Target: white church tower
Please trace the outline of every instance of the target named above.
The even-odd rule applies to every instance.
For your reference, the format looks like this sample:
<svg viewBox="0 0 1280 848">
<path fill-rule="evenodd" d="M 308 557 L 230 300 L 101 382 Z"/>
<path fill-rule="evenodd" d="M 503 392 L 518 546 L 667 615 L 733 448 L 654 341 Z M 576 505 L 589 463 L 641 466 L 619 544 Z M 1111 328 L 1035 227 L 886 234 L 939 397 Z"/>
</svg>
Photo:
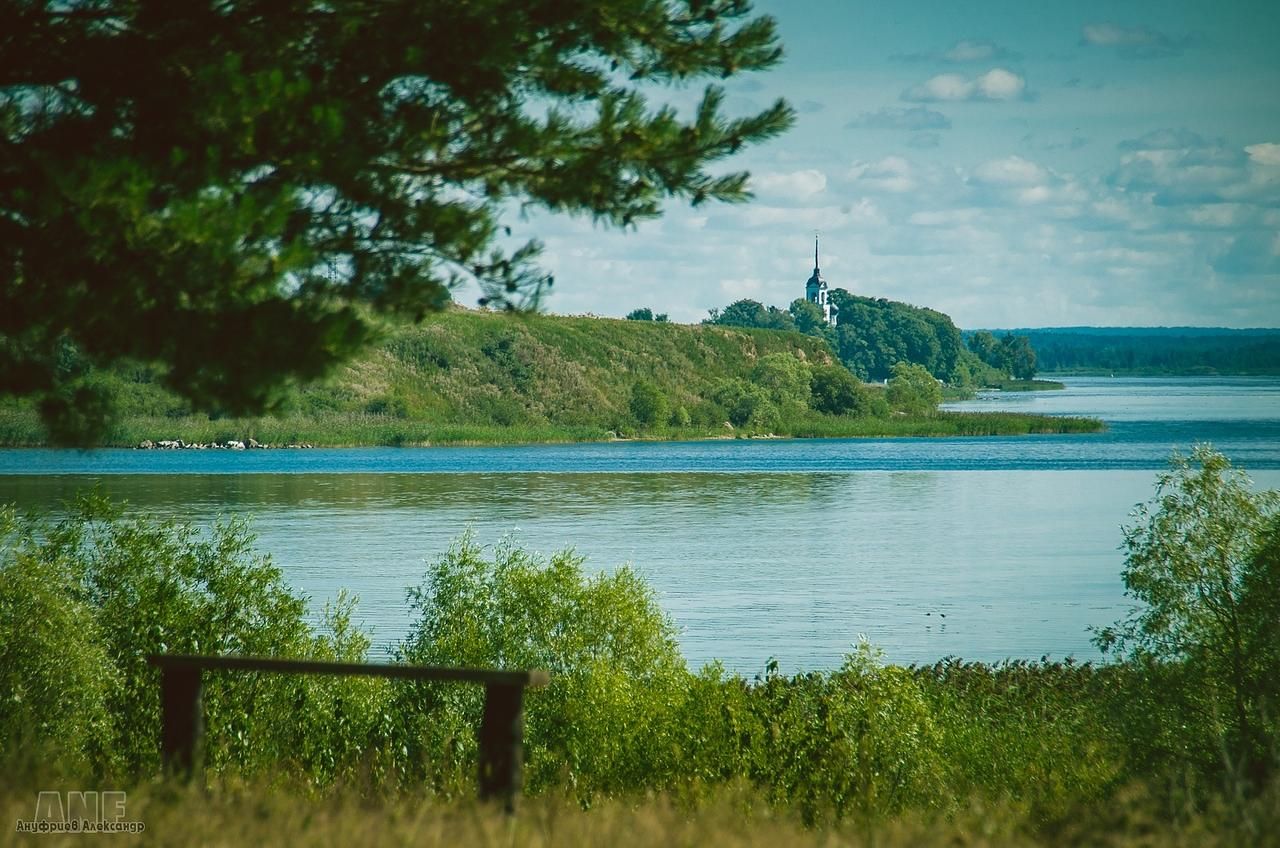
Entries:
<svg viewBox="0 0 1280 848">
<path fill-rule="evenodd" d="M 806 283 L 806 300 L 816 304 L 822 312 L 826 322 L 833 326 L 837 325 L 839 308 L 829 299 L 827 282 L 820 275 L 818 256 L 818 238 L 815 233 L 815 263 L 812 275 Z"/>
</svg>

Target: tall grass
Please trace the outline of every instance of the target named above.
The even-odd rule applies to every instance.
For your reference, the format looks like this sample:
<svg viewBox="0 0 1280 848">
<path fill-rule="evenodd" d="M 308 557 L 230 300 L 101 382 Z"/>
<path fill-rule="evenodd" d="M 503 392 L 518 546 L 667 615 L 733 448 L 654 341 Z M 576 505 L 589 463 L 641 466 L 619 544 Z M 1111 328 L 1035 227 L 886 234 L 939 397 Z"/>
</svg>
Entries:
<svg viewBox="0 0 1280 848">
<path fill-rule="evenodd" d="M 514 820 L 469 799 L 447 800 L 415 792 L 392 798 L 369 797 L 350 787 L 318 794 L 303 787 L 265 784 L 219 783 L 207 790 L 151 783 L 127 787 L 125 817 L 145 825 L 143 836 L 43 835 L 34 839 L 41 845 L 83 845 L 89 840 L 139 841 L 162 846 L 354 846 L 411 845 L 435 848 L 526 846 L 533 848 L 713 846 L 730 848 L 897 848 L 1026 846 L 1110 846 L 1114 848 L 1219 848 L 1276 845 L 1280 827 L 1280 805 L 1274 795 L 1253 802 L 1241 811 L 1208 810 L 1174 821 L 1156 814 L 1141 791 L 1128 793 L 1104 805 L 1079 809 L 1074 819 L 1047 831 L 1029 820 L 1019 805 L 974 799 L 947 816 L 907 815 L 876 822 L 848 821 L 815 829 L 771 806 L 749 787 L 730 787 L 694 806 L 669 794 L 612 799 L 586 810 L 570 799 L 554 796 L 526 799 Z M 33 818 L 35 786 L 74 790 L 83 784 L 35 782 L 4 786 L 0 809 L 7 826 L 0 828 L 0 846 L 33 844 L 33 837 L 18 834 L 11 823 Z"/>
</svg>

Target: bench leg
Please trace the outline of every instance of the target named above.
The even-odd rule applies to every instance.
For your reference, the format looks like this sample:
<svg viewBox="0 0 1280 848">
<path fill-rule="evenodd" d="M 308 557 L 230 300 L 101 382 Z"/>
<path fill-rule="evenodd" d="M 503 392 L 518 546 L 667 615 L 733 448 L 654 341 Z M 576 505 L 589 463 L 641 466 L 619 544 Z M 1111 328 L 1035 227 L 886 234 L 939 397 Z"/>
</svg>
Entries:
<svg viewBox="0 0 1280 848">
<path fill-rule="evenodd" d="M 162 762 L 165 772 L 187 778 L 195 774 L 198 766 L 197 755 L 203 731 L 203 723 L 201 699 L 202 678 L 201 669 L 186 667 L 164 667 L 162 671 L 162 727 L 161 750 Z"/>
<path fill-rule="evenodd" d="M 506 813 L 514 813 L 516 802 L 521 786 L 523 723 L 522 705 L 523 685 L 486 684 L 486 697 L 483 717 L 479 735 L 479 795 L 482 800 L 502 800 Z"/>
</svg>

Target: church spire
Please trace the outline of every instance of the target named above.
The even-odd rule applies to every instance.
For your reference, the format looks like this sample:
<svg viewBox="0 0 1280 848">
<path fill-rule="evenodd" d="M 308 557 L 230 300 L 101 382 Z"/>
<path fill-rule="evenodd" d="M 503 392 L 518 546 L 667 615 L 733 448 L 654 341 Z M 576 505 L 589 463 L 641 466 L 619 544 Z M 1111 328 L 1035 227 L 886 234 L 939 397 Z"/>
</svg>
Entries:
<svg viewBox="0 0 1280 848">
<path fill-rule="evenodd" d="M 813 273 L 807 282 L 805 292 L 807 300 L 817 305 L 821 311 L 826 322 L 834 327 L 837 323 L 838 306 L 829 299 L 826 281 L 822 279 L 819 266 L 819 232 L 815 231 L 814 254 L 814 266 Z"/>
</svg>

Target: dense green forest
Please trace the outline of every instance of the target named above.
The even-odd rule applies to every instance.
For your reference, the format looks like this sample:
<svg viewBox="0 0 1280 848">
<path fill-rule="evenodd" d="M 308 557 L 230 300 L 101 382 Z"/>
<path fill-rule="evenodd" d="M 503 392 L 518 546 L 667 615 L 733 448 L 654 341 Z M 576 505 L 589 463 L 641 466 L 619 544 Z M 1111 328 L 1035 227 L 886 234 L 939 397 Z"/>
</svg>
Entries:
<svg viewBox="0 0 1280 848">
<path fill-rule="evenodd" d="M 553 682 L 528 695 L 525 728 L 527 794 L 569 801 L 565 819 L 614 800 L 649 809 L 663 796 L 695 812 L 730 794 L 738 814 L 797 822 L 788 844 L 811 827 L 828 836 L 847 826 L 891 834 L 921 821 L 950 834 L 958 821 L 979 824 L 987 841 L 956 837 L 938 844 L 1174 844 L 1259 844 L 1280 822 L 1275 774 L 1280 761 L 1280 494 L 1258 491 L 1219 454 L 1202 446 L 1190 457 L 1177 457 L 1125 529 L 1124 585 L 1134 606 L 1130 615 L 1097 631 L 1096 642 L 1111 658 L 1101 665 L 1064 661 L 973 663 L 951 658 L 917 668 L 888 665 L 874 647 L 860 641 L 832 671 L 784 670 L 764 656 L 754 677 L 688 667 L 677 645 L 678 628 L 640 575 L 628 566 L 593 574 L 571 549 L 544 557 L 505 542 L 489 547 L 468 533 L 426 567 L 421 584 L 407 593 L 408 634 L 393 650 L 403 663 L 546 669 Z M 61 516 L 25 516 L 0 508 L 0 782 L 28 804 L 36 786 L 148 786 L 159 768 L 160 686 L 149 653 L 222 653 L 355 661 L 374 659 L 353 598 L 341 595 L 312 626 L 305 599 L 290 588 L 241 520 L 203 529 L 122 514 L 120 506 L 93 495 L 68 505 Z M 450 804 L 473 794 L 480 687 L 361 678 L 209 674 L 204 689 L 207 776 L 221 804 L 243 786 L 297 784 L 304 796 L 364 799 L 364 827 L 387 828 L 377 811 L 404 795 Z M 202 815 L 210 799 L 166 792 L 156 797 L 156 817 L 172 823 L 168 804 Z M 289 802 L 260 797 L 252 821 L 278 831 Z M 712 833 L 680 844 L 725 844 Z"/>
<path fill-rule="evenodd" d="M 791 330 L 825 339 L 842 363 L 862 380 L 881 381 L 888 379 L 896 363 L 905 362 L 921 366 L 936 378 L 958 388 L 997 385 L 1013 376 L 1027 381 L 1035 376 L 1036 362 L 1033 351 L 1029 357 L 984 356 L 966 346 L 962 333 L 949 316 L 937 311 L 890 300 L 857 296 L 839 288 L 830 291 L 830 298 L 839 309 L 837 326 L 827 325 L 816 305 L 802 298 L 794 300 L 786 310 L 745 298 L 720 309 L 714 309 L 704 323 L 716 325 Z"/>
<path fill-rule="evenodd" d="M 1218 328 L 1137 328 L 1069 327 L 1062 328 L 1021 329 L 1010 331 L 1027 337 L 1035 351 L 1039 369 L 1048 372 L 1070 373 L 1161 374 L 1227 374 L 1250 375 L 1280 374 L 1280 329 L 1237 330 Z M 978 331 L 965 331 L 965 337 L 972 338 Z"/>
<path fill-rule="evenodd" d="M 1093 430 L 1099 423 L 1070 419 L 938 412 L 939 386 L 922 367 L 898 363 L 885 386 L 865 386 L 837 361 L 824 338 L 798 333 L 730 326 L 682 325 L 665 322 L 497 313 L 456 308 L 418 324 L 387 325 L 382 342 L 323 380 L 297 387 L 281 398 L 275 415 L 249 419 L 195 412 L 190 403 L 167 390 L 155 370 L 143 366 L 94 369 L 67 347 L 60 365 L 114 400 L 119 413 L 107 435 L 107 444 L 128 446 L 159 439 L 205 443 L 252 438 L 261 443 L 305 443 L 331 445 L 600 440 L 620 436 L 680 438 L 750 434 L 806 436 L 951 435 Z M 0 406 L 0 444 L 33 445 L 49 441 L 32 404 L 9 400 Z"/>
</svg>

